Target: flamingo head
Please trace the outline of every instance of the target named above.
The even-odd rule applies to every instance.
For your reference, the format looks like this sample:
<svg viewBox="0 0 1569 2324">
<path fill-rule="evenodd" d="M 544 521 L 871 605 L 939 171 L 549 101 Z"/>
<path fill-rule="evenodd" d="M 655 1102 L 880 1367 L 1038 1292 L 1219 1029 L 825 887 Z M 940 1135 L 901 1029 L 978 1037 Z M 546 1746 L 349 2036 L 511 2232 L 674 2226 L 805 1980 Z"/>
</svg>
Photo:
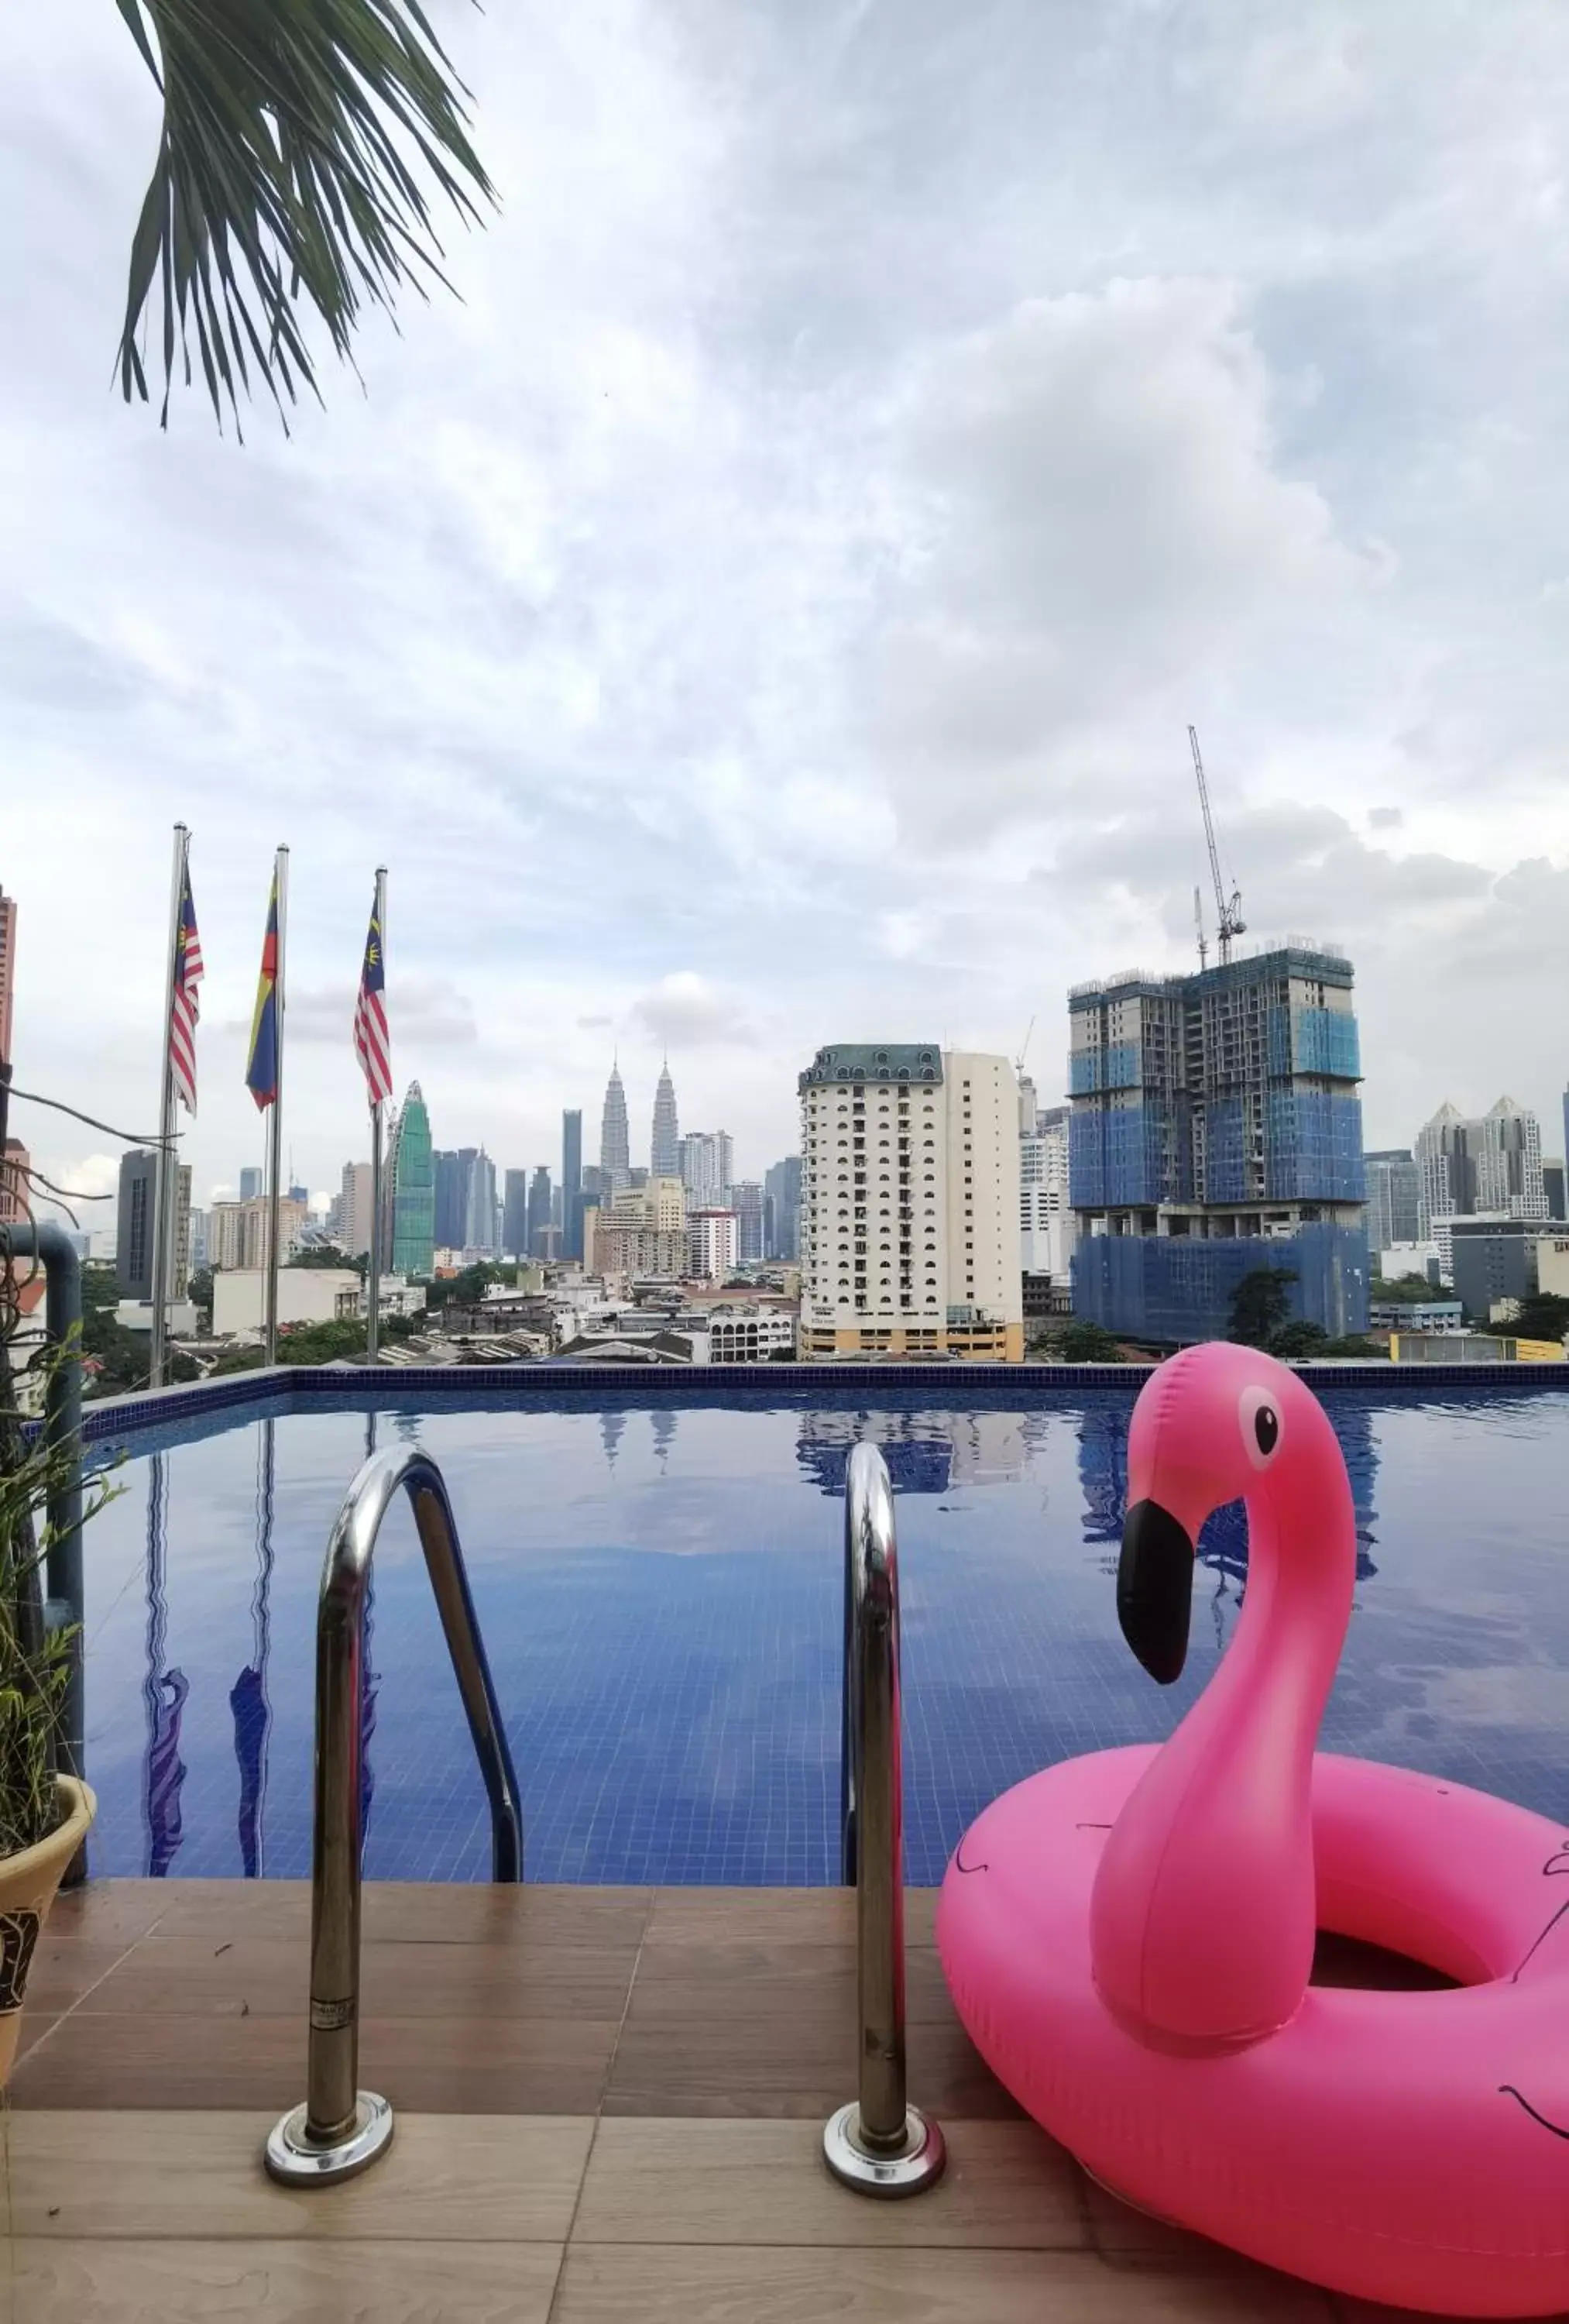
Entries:
<svg viewBox="0 0 1569 2324">
<path fill-rule="evenodd" d="M 1117 1609 L 1123 1633 L 1144 1668 L 1161 1684 L 1172 1683 L 1185 1666 L 1196 1545 L 1203 1523 L 1215 1509 L 1239 1498 L 1283 1511 L 1331 1465 L 1344 1480 L 1344 1461 L 1324 1407 L 1297 1374 L 1261 1351 L 1226 1342 L 1190 1347 L 1157 1368 L 1138 1397 L 1129 1431 L 1127 1508 L 1117 1578 Z"/>
</svg>

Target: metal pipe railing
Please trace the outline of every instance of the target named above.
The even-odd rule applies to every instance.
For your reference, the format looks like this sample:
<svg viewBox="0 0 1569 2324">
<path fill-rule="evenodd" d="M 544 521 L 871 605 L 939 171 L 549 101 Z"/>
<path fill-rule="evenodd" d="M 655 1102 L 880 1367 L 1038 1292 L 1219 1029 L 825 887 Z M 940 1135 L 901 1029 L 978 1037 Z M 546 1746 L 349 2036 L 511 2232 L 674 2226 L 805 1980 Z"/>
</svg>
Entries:
<svg viewBox="0 0 1569 2324">
<path fill-rule="evenodd" d="M 491 1807 L 494 1881 L 522 1880 L 523 1839 L 517 1781 L 472 1600 L 450 1500 L 436 1463 L 420 1450 L 397 1446 L 367 1459 L 350 1489 L 329 1539 L 321 1587 L 317 1642 L 315 1803 L 307 2100 L 278 2122 L 266 2143 L 266 2165 L 273 2177 L 294 2184 L 319 2184 L 350 2176 L 373 2160 L 392 2137 L 393 2112 L 384 2097 L 358 2089 L 362 1753 L 361 1693 L 363 1617 L 372 1555 L 381 1519 L 399 1487 L 408 1492 Z"/>
<path fill-rule="evenodd" d="M 838 2111 L 824 2127 L 824 2157 L 836 2178 L 858 2191 L 885 2197 L 911 2196 L 936 2181 L 947 2159 L 940 2126 L 906 2102 L 899 1596 L 893 1497 L 886 1465 L 876 1446 L 862 1443 L 850 1451 L 846 1487 L 844 1667 L 841 1775 L 841 1863 L 844 1880 L 857 1890 L 858 2098 Z"/>
</svg>

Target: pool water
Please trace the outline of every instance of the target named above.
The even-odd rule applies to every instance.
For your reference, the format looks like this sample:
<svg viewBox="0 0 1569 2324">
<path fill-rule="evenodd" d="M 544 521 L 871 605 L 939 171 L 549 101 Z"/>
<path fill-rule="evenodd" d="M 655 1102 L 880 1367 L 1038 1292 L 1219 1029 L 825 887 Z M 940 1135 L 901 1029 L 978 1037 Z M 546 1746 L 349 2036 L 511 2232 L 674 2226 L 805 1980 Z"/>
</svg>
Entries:
<svg viewBox="0 0 1569 2324">
<path fill-rule="evenodd" d="M 895 1487 L 904 1615 L 907 1863 L 913 1883 L 935 1883 L 965 1823 L 1000 1790 L 1051 1760 L 1169 1732 L 1210 1675 L 1246 1584 L 1245 1525 L 1239 1508 L 1218 1513 L 1202 1541 L 1187 1673 L 1170 1691 L 1151 1683 L 1121 1640 L 1114 1607 L 1131 1395 L 1106 1391 L 971 1411 L 946 1379 L 940 1404 L 891 1389 L 875 1405 L 827 1397 L 627 1397 L 610 1408 L 426 1392 L 421 1409 L 340 1410 L 214 1424 L 197 1442 L 137 1437 L 115 1478 L 124 1489 L 87 1534 L 87 1772 L 101 1799 L 93 1865 L 107 1874 L 300 1876 L 309 1869 L 314 1609 L 327 1530 L 368 1443 L 419 1443 L 444 1467 L 523 1794 L 528 1877 L 554 1881 L 812 1884 L 837 1879 L 844 1473 L 849 1444 L 864 1434 L 885 1447 Z M 1552 1817 L 1569 1813 L 1563 1751 L 1569 1736 L 1569 1395 L 1326 1392 L 1353 1485 L 1361 1538 L 1356 1604 L 1323 1743 L 1506 1794 Z M 489 1875 L 489 1817 L 406 1501 L 399 1497 L 376 1551 L 362 1722 L 368 1753 L 366 1870 L 371 1877 L 476 1878 Z"/>
</svg>

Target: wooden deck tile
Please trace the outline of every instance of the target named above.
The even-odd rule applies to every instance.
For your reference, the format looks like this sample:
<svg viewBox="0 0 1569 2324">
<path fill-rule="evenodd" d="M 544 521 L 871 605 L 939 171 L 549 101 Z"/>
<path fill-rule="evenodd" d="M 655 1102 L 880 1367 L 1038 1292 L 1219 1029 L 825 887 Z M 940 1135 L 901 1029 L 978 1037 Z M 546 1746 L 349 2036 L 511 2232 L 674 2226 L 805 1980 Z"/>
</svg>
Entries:
<svg viewBox="0 0 1569 2324">
<path fill-rule="evenodd" d="M 117 1945 L 122 1949 L 147 1933 L 168 1905 L 170 1889 L 177 1885 L 161 1880 L 91 1880 L 57 1895 L 46 1928 L 50 1942 L 69 1938 Z"/>
<path fill-rule="evenodd" d="M 338 2241 L 298 2244 L 188 2240 L 124 2244 L 23 2241 L 15 2253 L 14 2324 L 211 2324 L 214 2318 L 284 2324 L 284 2319 L 371 2319 L 378 2324 L 444 2324 L 460 2314 L 465 2324 L 546 2324 L 560 2261 L 559 2250 L 551 2245 L 468 2245 Z"/>
<path fill-rule="evenodd" d="M 290 2015 L 182 2014 L 149 2010 L 137 2015 L 77 2014 L 58 2023 L 27 2050 L 13 2072 L 9 2095 L 15 2108 L 268 2108 L 280 2113 L 305 2095 L 306 2026 L 303 2008 Z M 404 2109 L 452 2114 L 593 2113 L 599 2103 L 619 2025 L 611 2018 L 366 2018 L 361 2034 L 361 2080 Z"/>
<path fill-rule="evenodd" d="M 626 2006 L 638 1947 L 631 1939 L 609 1947 L 543 1944 L 524 1936 L 514 1941 L 390 1943 L 367 1941 L 362 1948 L 362 2012 L 367 2017 L 557 2017 L 619 2020 Z M 243 1937 L 217 1943 L 209 1936 L 151 1939 L 120 1959 L 78 2006 L 94 2015 L 153 2012 L 191 2015 L 211 2009 L 221 2013 L 292 2016 L 304 2027 L 309 1979 L 308 1943 L 304 1938 Z"/>
<path fill-rule="evenodd" d="M 1332 2312 L 1323 2294 L 1278 2277 L 1266 2285 L 1189 2275 L 1143 2275 L 1135 2285 L 1083 2253 L 872 2248 L 794 2248 L 591 2245 L 574 2241 L 568 2246 L 552 2324 L 821 2324 L 828 2317 L 847 2317 L 859 2324 L 1330 2324 Z"/>
<path fill-rule="evenodd" d="M 519 1939 L 560 1944 L 637 1942 L 642 1936 L 655 1891 L 561 1886 L 367 1882 L 362 1894 L 363 1941 L 473 1944 Z M 304 1882 L 208 1880 L 132 1885 L 169 1891 L 154 1935 L 160 1940 L 212 1935 L 216 1940 L 271 1936 L 309 1941 L 309 1886 Z"/>
<path fill-rule="evenodd" d="M 918 2199 L 899 2204 L 867 2200 L 836 2184 L 822 2160 L 821 2126 L 815 2122 L 608 2119 L 599 2125 L 573 2233 L 575 2242 L 946 2246 L 1086 2249 L 1088 2240 L 1079 2172 L 1069 2156 L 1032 2123 L 965 2121 L 948 2126 L 949 2162 L 942 2180 Z"/>
<path fill-rule="evenodd" d="M 592 2129 L 590 2119 L 402 2116 L 388 2153 L 362 2175 L 332 2189 L 292 2190 L 275 2186 L 263 2172 L 261 2150 L 273 2117 L 261 2114 L 47 2112 L 12 2117 L 10 2175 L 14 2235 L 63 2240 L 210 2238 L 557 2243 L 564 2239 L 577 2198 Z"/>
</svg>

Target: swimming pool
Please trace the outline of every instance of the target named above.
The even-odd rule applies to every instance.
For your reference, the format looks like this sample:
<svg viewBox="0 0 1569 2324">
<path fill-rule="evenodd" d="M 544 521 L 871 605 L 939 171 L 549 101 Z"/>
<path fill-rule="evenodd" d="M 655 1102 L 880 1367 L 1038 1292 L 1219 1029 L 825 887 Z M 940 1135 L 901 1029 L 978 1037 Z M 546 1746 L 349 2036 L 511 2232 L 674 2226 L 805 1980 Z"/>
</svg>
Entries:
<svg viewBox="0 0 1569 2324">
<path fill-rule="evenodd" d="M 170 1429 L 129 1439 L 120 1497 L 87 1532 L 87 1770 L 101 1799 L 93 1868 L 106 1874 L 299 1876 L 308 1872 L 314 1609 L 327 1529 L 370 1440 L 421 1443 L 445 1470 L 523 1793 L 530 1879 L 616 1882 L 825 1883 L 837 1878 L 843 1480 L 849 1444 L 865 1434 L 884 1447 L 896 1489 L 904 1635 L 906 1838 L 911 1881 L 935 1883 L 964 1824 L 998 1790 L 1052 1759 L 1168 1732 L 1209 1677 L 1246 1577 L 1241 1508 L 1220 1512 L 1205 1533 L 1187 1673 L 1169 1692 L 1148 1681 L 1119 1637 L 1113 1604 L 1131 1393 L 1023 1384 L 1011 1410 L 990 1382 L 980 1406 L 949 1373 L 910 1388 L 859 1379 L 849 1391 L 607 1390 L 601 1409 L 576 1392 L 393 1391 L 368 1416 L 353 1390 L 269 1420 L 230 1411 L 184 1442 Z M 1355 1614 L 1326 1725 L 1325 1746 L 1418 1766 L 1504 1794 L 1555 1817 L 1569 1811 L 1562 1759 L 1569 1720 L 1569 1394 L 1325 1390 L 1354 1486 L 1361 1547 Z M 407 1507 L 399 1498 L 377 1548 L 363 1712 L 369 1775 L 365 1870 L 371 1877 L 486 1877 L 490 1821 Z"/>
</svg>

